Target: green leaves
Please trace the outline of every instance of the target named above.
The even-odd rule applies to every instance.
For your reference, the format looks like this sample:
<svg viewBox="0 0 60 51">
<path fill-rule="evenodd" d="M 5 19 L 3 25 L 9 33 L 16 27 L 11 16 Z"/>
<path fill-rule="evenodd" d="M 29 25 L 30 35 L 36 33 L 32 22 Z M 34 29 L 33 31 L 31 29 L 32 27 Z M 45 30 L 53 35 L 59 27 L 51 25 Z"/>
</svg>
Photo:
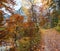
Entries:
<svg viewBox="0 0 60 51">
<path fill-rule="evenodd" d="M 0 27 L 0 31 L 5 30 L 5 28 L 4 27 Z"/>
</svg>

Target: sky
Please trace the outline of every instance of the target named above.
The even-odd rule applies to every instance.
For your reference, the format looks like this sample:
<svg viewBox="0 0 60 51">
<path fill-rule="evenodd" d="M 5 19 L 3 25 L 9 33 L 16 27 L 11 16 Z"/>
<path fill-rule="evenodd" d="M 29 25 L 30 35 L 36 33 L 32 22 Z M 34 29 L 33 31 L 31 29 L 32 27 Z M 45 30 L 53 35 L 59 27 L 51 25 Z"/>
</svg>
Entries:
<svg viewBox="0 0 60 51">
<path fill-rule="evenodd" d="M 17 10 L 21 8 L 22 4 L 22 0 L 14 0 L 16 1 L 16 5 L 14 7 L 15 10 Z"/>
<path fill-rule="evenodd" d="M 22 6 L 27 8 L 28 10 L 31 6 L 31 2 L 30 4 L 29 0 L 14 0 L 16 3 L 16 5 L 12 6 L 14 5 L 8 4 L 6 5 L 11 6 L 9 7 L 13 8 L 13 12 L 15 12 L 19 10 Z M 41 0 L 37 0 L 39 1 L 35 0 L 34 3 L 39 6 L 42 6 Z M 1 9 L 0 10 L 3 10 L 6 14 L 10 15 L 12 14 L 8 12 L 10 11 L 7 11 L 4 7 Z"/>
<path fill-rule="evenodd" d="M 20 9 L 22 5 L 22 0 L 15 0 L 16 4 L 15 6 L 14 4 L 14 6 L 10 4 L 5 4 L 8 6 L 9 6 L 15 10 L 13 10 L 14 12 Z M 4 8 L 0 8 L 0 10 L 4 11 L 6 14 L 10 15 L 12 14 L 8 12 L 10 11 L 8 11 L 3 7 Z"/>
</svg>

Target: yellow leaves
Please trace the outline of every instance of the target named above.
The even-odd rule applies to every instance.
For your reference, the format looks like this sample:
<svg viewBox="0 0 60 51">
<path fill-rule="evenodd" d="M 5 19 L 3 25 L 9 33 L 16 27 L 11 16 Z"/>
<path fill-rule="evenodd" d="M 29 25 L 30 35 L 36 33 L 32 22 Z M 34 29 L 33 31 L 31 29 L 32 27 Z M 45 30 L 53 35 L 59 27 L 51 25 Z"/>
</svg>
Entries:
<svg viewBox="0 0 60 51">
<path fill-rule="evenodd" d="M 29 9 L 31 7 L 31 3 L 27 0 L 22 0 L 22 7 Z"/>
<path fill-rule="evenodd" d="M 60 15 L 58 17 L 60 20 Z"/>
<path fill-rule="evenodd" d="M 43 2 L 41 1 L 43 0 L 37 0 L 39 1 L 35 0 L 34 0 L 34 4 L 39 3 Z"/>
<path fill-rule="evenodd" d="M 28 9 L 24 7 L 22 7 L 22 9 L 26 15 L 27 16 L 29 17 L 30 14 L 29 9 Z"/>
<path fill-rule="evenodd" d="M 23 37 L 20 41 L 20 43 L 24 43 L 24 44 L 29 42 L 30 41 L 30 37 Z"/>
<path fill-rule="evenodd" d="M 42 0 L 43 8 L 45 9 L 50 7 L 50 5 L 54 2 L 51 0 Z"/>
</svg>

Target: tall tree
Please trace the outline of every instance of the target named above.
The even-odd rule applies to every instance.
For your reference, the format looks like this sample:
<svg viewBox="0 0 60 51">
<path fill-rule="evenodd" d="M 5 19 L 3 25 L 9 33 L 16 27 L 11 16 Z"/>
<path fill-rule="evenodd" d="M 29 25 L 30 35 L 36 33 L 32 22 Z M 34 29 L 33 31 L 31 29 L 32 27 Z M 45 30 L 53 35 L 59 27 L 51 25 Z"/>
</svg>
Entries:
<svg viewBox="0 0 60 51">
<path fill-rule="evenodd" d="M 1 10 L 0 12 L 0 26 L 2 26 L 3 16 L 3 12 Z"/>
</svg>

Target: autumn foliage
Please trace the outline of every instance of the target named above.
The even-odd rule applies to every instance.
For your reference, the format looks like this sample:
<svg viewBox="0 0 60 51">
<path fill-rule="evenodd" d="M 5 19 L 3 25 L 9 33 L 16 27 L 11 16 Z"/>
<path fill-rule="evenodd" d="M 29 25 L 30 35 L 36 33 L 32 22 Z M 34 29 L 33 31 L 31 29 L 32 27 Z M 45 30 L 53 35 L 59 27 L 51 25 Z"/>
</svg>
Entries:
<svg viewBox="0 0 60 51">
<path fill-rule="evenodd" d="M 32 22 L 24 22 L 23 25 L 24 28 L 29 28 L 32 27 L 30 28 L 34 27 L 34 23 Z"/>
<path fill-rule="evenodd" d="M 14 22 L 13 21 L 19 22 L 23 22 L 24 18 L 24 17 L 18 14 L 14 14 L 10 17 L 10 21 Z"/>
<path fill-rule="evenodd" d="M 8 25 L 7 24 L 8 29 L 7 27 L 8 30 L 13 32 L 15 30 L 16 26 L 21 26 L 23 22 L 24 18 L 25 17 L 18 15 L 20 14 L 15 14 L 11 16 L 9 20 L 8 18 L 6 21 Z"/>
</svg>

